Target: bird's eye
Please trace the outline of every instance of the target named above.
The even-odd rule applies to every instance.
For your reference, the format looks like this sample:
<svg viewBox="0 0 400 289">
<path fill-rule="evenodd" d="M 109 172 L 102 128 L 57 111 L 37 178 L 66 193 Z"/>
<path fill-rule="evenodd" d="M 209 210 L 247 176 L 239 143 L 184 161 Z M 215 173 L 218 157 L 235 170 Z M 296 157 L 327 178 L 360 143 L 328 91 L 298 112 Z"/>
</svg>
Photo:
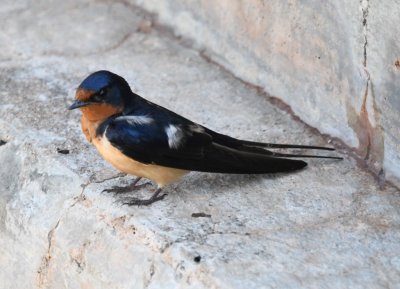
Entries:
<svg viewBox="0 0 400 289">
<path fill-rule="evenodd" d="M 101 89 L 92 95 L 91 99 L 95 102 L 100 102 L 100 103 L 105 101 L 106 94 L 107 92 L 106 88 L 102 88 L 104 89 Z"/>
</svg>

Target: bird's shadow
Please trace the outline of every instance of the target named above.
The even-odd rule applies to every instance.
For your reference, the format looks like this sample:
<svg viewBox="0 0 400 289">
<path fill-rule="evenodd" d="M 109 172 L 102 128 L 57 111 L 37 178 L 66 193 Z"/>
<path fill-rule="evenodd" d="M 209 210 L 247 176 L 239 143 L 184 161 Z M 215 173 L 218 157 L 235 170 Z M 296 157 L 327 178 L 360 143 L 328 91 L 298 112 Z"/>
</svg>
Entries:
<svg viewBox="0 0 400 289">
<path fill-rule="evenodd" d="M 248 187 L 253 185 L 261 183 L 264 179 L 272 180 L 284 177 L 293 173 L 294 172 L 285 173 L 263 174 L 231 174 L 209 173 L 200 173 L 194 172 L 188 176 L 181 182 L 177 185 L 174 186 L 176 191 L 184 190 L 185 191 L 198 191 L 200 187 L 200 191 L 232 191 L 240 189 L 244 187 Z"/>
</svg>

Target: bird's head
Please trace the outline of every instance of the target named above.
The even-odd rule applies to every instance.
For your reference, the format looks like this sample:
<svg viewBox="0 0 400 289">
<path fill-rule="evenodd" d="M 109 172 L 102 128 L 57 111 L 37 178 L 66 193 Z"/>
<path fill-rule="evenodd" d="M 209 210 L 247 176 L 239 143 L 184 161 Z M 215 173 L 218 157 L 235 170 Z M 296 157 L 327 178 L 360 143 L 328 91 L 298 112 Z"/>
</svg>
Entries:
<svg viewBox="0 0 400 289">
<path fill-rule="evenodd" d="M 93 121 L 105 119 L 112 115 L 122 112 L 132 96 L 132 93 L 128 83 L 122 77 L 105 70 L 95 72 L 86 77 L 77 89 L 74 103 L 69 108 L 70 110 L 80 108 L 83 113 L 88 119 Z"/>
</svg>

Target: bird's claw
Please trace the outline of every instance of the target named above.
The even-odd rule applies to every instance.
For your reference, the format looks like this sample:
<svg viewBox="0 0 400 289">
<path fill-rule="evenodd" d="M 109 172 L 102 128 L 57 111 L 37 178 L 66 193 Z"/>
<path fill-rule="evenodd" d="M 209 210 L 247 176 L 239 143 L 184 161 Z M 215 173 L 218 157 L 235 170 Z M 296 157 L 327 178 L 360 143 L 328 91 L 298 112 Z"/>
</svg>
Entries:
<svg viewBox="0 0 400 289">
<path fill-rule="evenodd" d="M 150 199 L 140 199 L 134 198 L 127 202 L 122 203 L 125 205 L 132 206 L 147 206 L 153 203 L 164 199 L 165 196 L 167 196 L 167 193 L 166 193 L 159 196 L 148 198 Z"/>
</svg>

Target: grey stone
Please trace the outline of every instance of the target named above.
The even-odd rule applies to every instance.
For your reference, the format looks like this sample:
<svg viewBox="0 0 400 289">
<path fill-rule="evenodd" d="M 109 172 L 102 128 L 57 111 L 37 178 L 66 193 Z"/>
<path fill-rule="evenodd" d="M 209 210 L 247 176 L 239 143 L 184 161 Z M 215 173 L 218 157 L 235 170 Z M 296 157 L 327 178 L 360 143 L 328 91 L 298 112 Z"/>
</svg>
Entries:
<svg viewBox="0 0 400 289">
<path fill-rule="evenodd" d="M 98 69 L 108 69 L 125 77 L 137 93 L 213 129 L 233 136 L 261 141 L 329 145 L 330 140 L 322 137 L 269 102 L 265 96 L 236 79 L 221 68 L 206 61 L 196 49 L 187 48 L 175 39 L 149 25 L 147 15 L 127 4 L 89 1 L 19 2 L 3 2 L 0 11 L 1 33 L 0 69 L 0 139 L 7 142 L 0 146 L 0 279 L 3 288 L 306 288 L 397 288 L 400 283 L 399 253 L 400 249 L 400 198 L 398 189 L 388 186 L 382 186 L 345 151 L 340 151 L 345 161 L 310 160 L 308 168 L 298 173 L 260 176 L 191 173 L 180 182 L 168 187 L 166 199 L 149 207 L 128 207 L 121 204 L 125 198 L 134 196 L 145 197 L 150 195 L 152 187 L 145 187 L 127 196 L 118 196 L 102 193 L 103 189 L 128 183 L 133 178 L 120 174 L 101 159 L 93 147 L 88 144 L 80 130 L 80 113 L 65 110 L 73 99 L 74 89 L 87 74 Z M 212 217 L 194 218 L 193 214 L 203 213 Z M 69 154 L 59 154 L 58 149 L 69 150 Z M 20 23 L 30 23 L 28 29 Z"/>
</svg>

